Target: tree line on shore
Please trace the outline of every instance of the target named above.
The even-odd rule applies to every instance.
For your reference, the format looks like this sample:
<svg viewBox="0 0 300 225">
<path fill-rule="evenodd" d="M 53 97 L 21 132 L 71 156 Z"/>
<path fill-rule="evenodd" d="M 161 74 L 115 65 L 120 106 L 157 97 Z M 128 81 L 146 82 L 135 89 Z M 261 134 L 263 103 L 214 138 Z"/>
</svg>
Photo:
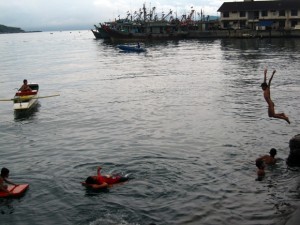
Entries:
<svg viewBox="0 0 300 225">
<path fill-rule="evenodd" d="M 3 25 L 0 24 L 0 33 L 24 33 L 25 31 L 20 28 L 14 27 L 10 27 Z"/>
</svg>

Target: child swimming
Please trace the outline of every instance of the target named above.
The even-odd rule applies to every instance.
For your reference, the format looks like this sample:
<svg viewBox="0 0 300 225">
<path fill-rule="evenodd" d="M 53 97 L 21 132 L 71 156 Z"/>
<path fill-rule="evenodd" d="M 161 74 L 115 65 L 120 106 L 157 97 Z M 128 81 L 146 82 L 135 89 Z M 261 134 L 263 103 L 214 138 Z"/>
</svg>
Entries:
<svg viewBox="0 0 300 225">
<path fill-rule="evenodd" d="M 110 185 L 126 181 L 130 179 L 126 176 L 116 175 L 101 175 L 100 170 L 101 172 L 102 167 L 98 167 L 97 172 L 97 176 L 91 176 L 87 177 L 85 181 L 84 186 L 91 187 L 94 189 L 104 189 L 109 187 L 109 185 Z"/>
</svg>

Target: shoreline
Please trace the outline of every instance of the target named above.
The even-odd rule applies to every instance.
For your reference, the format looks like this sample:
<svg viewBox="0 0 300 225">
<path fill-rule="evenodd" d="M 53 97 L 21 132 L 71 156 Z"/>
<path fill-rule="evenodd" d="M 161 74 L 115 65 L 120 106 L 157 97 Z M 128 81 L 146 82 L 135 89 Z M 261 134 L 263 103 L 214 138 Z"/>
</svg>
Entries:
<svg viewBox="0 0 300 225">
<path fill-rule="evenodd" d="M 42 31 L 26 31 L 22 32 L 0 32 L 0 34 L 17 34 L 22 33 L 20 34 L 27 33 L 33 33 L 44 32 Z"/>
<path fill-rule="evenodd" d="M 218 38 L 281 38 L 296 37 L 300 37 L 300 30 L 248 30 L 244 29 L 246 30 L 222 30 L 202 31 L 190 31 L 188 35 L 189 38 L 200 38 L 204 37 L 209 38 L 209 37 Z"/>
<path fill-rule="evenodd" d="M 218 38 L 225 39 L 238 39 L 261 38 L 300 38 L 300 30 L 255 30 L 245 29 L 241 30 L 228 29 L 224 30 L 193 30 L 187 31 L 187 33 L 183 35 L 177 37 L 172 35 L 172 34 L 161 37 L 149 34 L 145 36 L 141 37 L 140 33 L 130 33 L 130 35 L 124 36 L 114 36 L 109 34 L 105 37 L 100 35 L 98 37 L 98 33 L 92 30 L 93 33 L 96 39 L 110 39 L 113 41 L 137 41 L 160 40 L 170 40 L 197 39 L 210 38 L 214 39 L 215 38 L 220 39 Z"/>
</svg>

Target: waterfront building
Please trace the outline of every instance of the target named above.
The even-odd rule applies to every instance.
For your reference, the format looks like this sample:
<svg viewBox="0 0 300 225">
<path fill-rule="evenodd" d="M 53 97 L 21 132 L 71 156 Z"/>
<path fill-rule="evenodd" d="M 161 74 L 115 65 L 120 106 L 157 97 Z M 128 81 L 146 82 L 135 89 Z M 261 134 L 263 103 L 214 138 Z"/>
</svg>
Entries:
<svg viewBox="0 0 300 225">
<path fill-rule="evenodd" d="M 263 1 L 246 0 L 238 2 L 224 2 L 218 10 L 220 13 L 220 24 L 221 28 L 226 29 L 241 29 L 264 30 L 287 30 L 300 29 L 300 0 L 285 0 Z"/>
</svg>

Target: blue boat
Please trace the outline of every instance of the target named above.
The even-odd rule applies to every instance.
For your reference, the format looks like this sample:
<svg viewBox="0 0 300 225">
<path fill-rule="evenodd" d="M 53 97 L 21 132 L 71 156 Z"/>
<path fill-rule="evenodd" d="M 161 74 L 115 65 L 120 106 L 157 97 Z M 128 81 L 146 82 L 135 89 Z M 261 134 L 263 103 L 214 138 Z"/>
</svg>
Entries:
<svg viewBox="0 0 300 225">
<path fill-rule="evenodd" d="M 143 48 L 138 45 L 139 46 L 135 46 L 121 45 L 117 45 L 119 46 L 117 47 L 123 51 L 128 52 L 144 52 L 147 50 Z"/>
</svg>

